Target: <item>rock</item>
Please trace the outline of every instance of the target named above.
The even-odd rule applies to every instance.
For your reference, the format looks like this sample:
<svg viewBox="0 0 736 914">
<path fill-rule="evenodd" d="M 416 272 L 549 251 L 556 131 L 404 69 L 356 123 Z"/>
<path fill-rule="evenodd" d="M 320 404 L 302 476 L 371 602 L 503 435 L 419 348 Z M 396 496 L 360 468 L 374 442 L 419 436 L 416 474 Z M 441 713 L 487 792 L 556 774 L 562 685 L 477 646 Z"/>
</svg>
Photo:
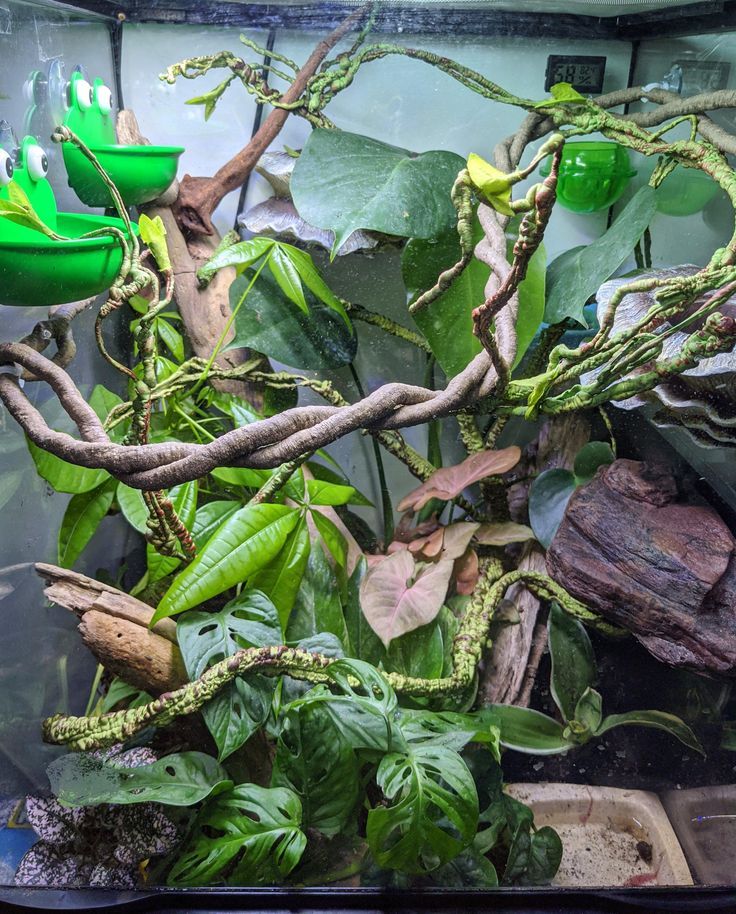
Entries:
<svg viewBox="0 0 736 914">
<path fill-rule="evenodd" d="M 547 570 L 569 593 L 611 621 L 631 631 L 656 658 L 668 664 L 705 674 L 736 675 L 736 542 L 725 523 L 711 507 L 677 502 L 677 484 L 668 469 L 630 460 L 618 460 L 599 471 L 591 483 L 577 490 L 570 500 L 563 521 L 547 553 Z"/>
</svg>

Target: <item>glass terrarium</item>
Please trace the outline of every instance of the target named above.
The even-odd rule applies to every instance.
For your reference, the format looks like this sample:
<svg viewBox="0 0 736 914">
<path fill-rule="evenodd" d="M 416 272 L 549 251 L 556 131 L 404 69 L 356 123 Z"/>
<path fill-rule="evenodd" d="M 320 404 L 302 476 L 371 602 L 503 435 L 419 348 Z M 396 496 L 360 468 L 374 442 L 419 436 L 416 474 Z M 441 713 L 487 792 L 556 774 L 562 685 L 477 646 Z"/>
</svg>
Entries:
<svg viewBox="0 0 736 914">
<path fill-rule="evenodd" d="M 736 2 L 553 0 L 271 4 L 183 0 L 0 1 L 0 611 L 0 898 L 8 909 L 302 907 L 537 910 L 722 910 L 732 896 L 736 808 L 736 540 L 736 239 L 736 75 Z"/>
</svg>

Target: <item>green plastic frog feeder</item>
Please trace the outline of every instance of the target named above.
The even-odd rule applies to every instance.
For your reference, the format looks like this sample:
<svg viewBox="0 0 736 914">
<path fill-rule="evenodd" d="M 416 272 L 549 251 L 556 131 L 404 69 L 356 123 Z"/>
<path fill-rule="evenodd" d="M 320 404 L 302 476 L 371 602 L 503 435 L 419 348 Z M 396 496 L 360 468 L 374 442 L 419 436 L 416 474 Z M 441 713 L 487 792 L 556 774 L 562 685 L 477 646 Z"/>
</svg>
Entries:
<svg viewBox="0 0 736 914">
<path fill-rule="evenodd" d="M 90 149 L 118 189 L 126 206 L 135 206 L 154 200 L 164 192 L 175 179 L 179 157 L 184 151 L 183 147 L 154 146 L 150 145 L 131 146 L 119 145 L 115 133 L 111 92 L 99 78 L 91 86 L 82 73 L 74 72 L 69 83 L 68 109 L 64 118 L 64 125 L 74 132 Z M 67 142 L 62 149 L 70 187 L 87 206 L 110 208 L 113 204 L 110 192 L 91 163 L 77 147 Z"/>
<path fill-rule="evenodd" d="M 569 141 L 564 144 L 557 186 L 557 200 L 563 207 L 577 213 L 589 213 L 608 208 L 620 198 L 629 181 L 637 173 L 631 166 L 627 149 L 613 142 Z M 550 174 L 551 159 L 546 159 L 539 171 L 545 177 Z"/>
<path fill-rule="evenodd" d="M 119 219 L 87 214 L 59 213 L 51 185 L 46 178 L 48 163 L 45 153 L 33 137 L 26 137 L 21 144 L 16 161 L 4 150 L 0 150 L 0 200 L 10 200 L 9 187 L 13 181 L 25 192 L 36 214 L 52 231 L 68 240 L 56 240 L 37 230 L 0 217 L 0 304 L 15 306 L 49 306 L 83 299 L 99 294 L 111 286 L 121 266 L 123 253 L 119 240 L 110 233 L 90 238 L 81 237 L 89 233 L 114 227 L 125 233 L 125 223 Z"/>
</svg>

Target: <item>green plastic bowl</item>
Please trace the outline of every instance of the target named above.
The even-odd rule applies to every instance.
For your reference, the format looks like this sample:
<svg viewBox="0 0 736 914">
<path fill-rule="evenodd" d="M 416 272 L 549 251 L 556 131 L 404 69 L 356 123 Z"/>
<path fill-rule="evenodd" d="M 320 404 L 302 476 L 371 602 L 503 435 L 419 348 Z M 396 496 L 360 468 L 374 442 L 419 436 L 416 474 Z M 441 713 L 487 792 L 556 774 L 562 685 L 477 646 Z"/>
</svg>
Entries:
<svg viewBox="0 0 736 914">
<path fill-rule="evenodd" d="M 89 148 L 118 189 L 127 208 L 157 199 L 175 180 L 179 159 L 185 148 L 153 145 L 126 146 L 117 144 L 112 105 L 112 94 L 100 78 L 90 85 L 78 71 L 71 76 L 68 89 L 68 107 L 64 122 Z M 82 202 L 91 207 L 113 208 L 114 203 L 108 188 L 87 158 L 72 143 L 64 143 L 62 148 L 69 184 Z"/>
<path fill-rule="evenodd" d="M 670 216 L 681 217 L 693 215 L 701 211 L 722 190 L 714 180 L 697 168 L 686 168 L 678 164 L 660 185 L 657 191 L 657 211 Z M 656 157 L 644 165 L 639 171 L 648 180 L 656 164 Z"/>
<path fill-rule="evenodd" d="M 561 160 L 557 188 L 557 200 L 563 207 L 577 213 L 589 213 L 608 208 L 620 198 L 630 180 L 636 173 L 631 164 L 627 150 L 618 144 L 610 142 L 575 141 L 565 143 Z M 546 159 L 539 171 L 545 178 L 550 173 L 551 159 Z"/>
<path fill-rule="evenodd" d="M 183 147 L 105 145 L 89 147 L 118 189 L 127 207 L 143 204 L 156 199 L 170 186 L 176 176 L 179 157 L 184 151 Z M 113 207 L 113 201 L 109 190 L 89 160 L 73 145 L 66 142 L 63 146 L 63 155 L 70 185 L 83 203 L 91 207 Z"/>
<path fill-rule="evenodd" d="M 116 238 L 110 234 L 83 240 L 80 235 L 110 226 L 125 230 L 122 220 L 91 215 L 59 213 L 57 217 L 57 233 L 70 237 L 70 241 L 56 241 L 39 232 L 0 219 L 0 304 L 12 306 L 49 306 L 83 299 L 97 295 L 109 288 L 116 277 L 122 262 L 122 250 Z"/>
<path fill-rule="evenodd" d="M 53 191 L 46 177 L 49 162 L 33 136 L 26 136 L 22 143 L 12 173 L 12 182 L 7 174 L 0 178 L 0 200 L 8 201 L 13 182 L 25 193 L 34 212 L 49 229 L 69 240 L 55 240 L 35 228 L 0 217 L 0 304 L 15 306 L 48 306 L 89 298 L 108 289 L 116 277 L 121 266 L 123 253 L 117 237 L 109 233 L 92 238 L 81 238 L 85 234 L 114 227 L 125 233 L 125 223 L 119 219 L 87 214 L 58 213 Z"/>
</svg>

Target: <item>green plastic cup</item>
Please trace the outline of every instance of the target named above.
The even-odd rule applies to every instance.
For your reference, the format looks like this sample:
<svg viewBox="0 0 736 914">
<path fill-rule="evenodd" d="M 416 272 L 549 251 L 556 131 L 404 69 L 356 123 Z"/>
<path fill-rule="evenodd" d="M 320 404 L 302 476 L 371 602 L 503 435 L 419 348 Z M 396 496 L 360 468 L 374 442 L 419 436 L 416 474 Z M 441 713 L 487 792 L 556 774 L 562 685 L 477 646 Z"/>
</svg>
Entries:
<svg viewBox="0 0 736 914">
<path fill-rule="evenodd" d="M 637 172 L 632 168 L 627 149 L 613 142 L 569 141 L 564 144 L 557 186 L 557 200 L 564 208 L 577 213 L 590 213 L 609 207 L 621 197 L 629 181 Z M 545 177 L 549 175 L 551 167 L 551 158 L 547 158 L 539 171 Z"/>
</svg>

